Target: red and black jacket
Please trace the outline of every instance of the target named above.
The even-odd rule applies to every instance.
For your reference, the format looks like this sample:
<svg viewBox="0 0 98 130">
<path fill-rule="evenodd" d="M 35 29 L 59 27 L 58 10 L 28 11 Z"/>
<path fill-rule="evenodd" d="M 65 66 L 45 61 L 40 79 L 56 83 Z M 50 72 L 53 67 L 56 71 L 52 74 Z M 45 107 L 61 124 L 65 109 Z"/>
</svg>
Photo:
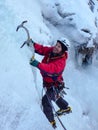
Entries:
<svg viewBox="0 0 98 130">
<path fill-rule="evenodd" d="M 38 67 L 40 71 L 43 78 L 43 81 L 48 83 L 52 83 L 58 81 L 60 82 L 63 81 L 62 74 L 66 65 L 66 61 L 68 57 L 68 53 L 66 52 L 61 55 L 55 56 L 51 56 L 53 49 L 53 47 L 48 47 L 41 45 L 37 43 L 34 43 L 35 52 L 39 54 L 44 56 L 44 57 L 41 63 L 38 64 Z"/>
</svg>

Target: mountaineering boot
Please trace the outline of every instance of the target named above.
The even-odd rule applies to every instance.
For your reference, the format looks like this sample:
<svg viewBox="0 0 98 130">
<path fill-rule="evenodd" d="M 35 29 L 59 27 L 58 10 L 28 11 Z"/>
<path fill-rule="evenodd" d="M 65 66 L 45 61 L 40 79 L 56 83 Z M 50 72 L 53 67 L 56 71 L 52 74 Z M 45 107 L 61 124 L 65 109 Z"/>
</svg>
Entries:
<svg viewBox="0 0 98 130">
<path fill-rule="evenodd" d="M 57 128 L 55 120 L 54 120 L 50 122 L 52 126 L 54 129 Z"/>
<path fill-rule="evenodd" d="M 59 116 L 64 114 L 68 114 L 72 112 L 71 106 L 70 108 L 69 106 L 65 109 L 60 109 L 55 113 Z"/>
</svg>

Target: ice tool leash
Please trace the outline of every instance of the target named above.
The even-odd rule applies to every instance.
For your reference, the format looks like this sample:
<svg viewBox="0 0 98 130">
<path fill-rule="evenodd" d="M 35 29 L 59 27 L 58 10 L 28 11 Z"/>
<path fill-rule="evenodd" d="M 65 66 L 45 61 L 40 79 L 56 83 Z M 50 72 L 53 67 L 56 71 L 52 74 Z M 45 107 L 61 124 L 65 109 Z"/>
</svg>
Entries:
<svg viewBox="0 0 98 130">
<path fill-rule="evenodd" d="M 16 31 L 17 31 L 21 28 L 23 28 L 25 31 L 27 35 L 27 40 L 22 44 L 20 48 L 21 48 L 25 45 L 28 45 L 29 46 L 31 42 L 32 48 L 32 59 L 34 59 L 35 55 L 34 43 L 33 45 L 32 40 L 30 37 L 30 34 L 28 29 L 26 29 L 28 28 L 23 25 L 26 23 L 27 23 L 27 21 L 23 21 L 19 26 L 18 24 Z M 39 93 L 37 87 L 36 83 L 36 79 L 35 80 L 35 87 L 37 91 L 39 98 L 40 99 Z M 34 78 L 37 78 L 35 77 L 34 75 Z"/>
</svg>

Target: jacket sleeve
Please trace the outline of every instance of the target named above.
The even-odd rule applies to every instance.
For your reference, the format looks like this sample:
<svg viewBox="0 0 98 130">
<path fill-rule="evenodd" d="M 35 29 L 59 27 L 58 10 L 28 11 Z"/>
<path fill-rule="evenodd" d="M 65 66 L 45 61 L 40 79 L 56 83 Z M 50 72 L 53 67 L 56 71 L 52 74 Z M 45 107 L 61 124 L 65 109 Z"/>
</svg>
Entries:
<svg viewBox="0 0 98 130">
<path fill-rule="evenodd" d="M 34 43 L 35 52 L 41 55 L 45 55 L 52 51 L 53 49 L 53 47 L 49 47 L 41 45 L 37 43 Z"/>
<path fill-rule="evenodd" d="M 40 63 L 39 62 L 38 67 L 40 70 L 41 71 L 48 74 L 58 74 L 62 73 L 65 67 L 66 63 L 66 59 L 60 60 L 62 59 L 60 59 L 56 61 L 51 63 L 45 64 L 47 63 Z"/>
</svg>

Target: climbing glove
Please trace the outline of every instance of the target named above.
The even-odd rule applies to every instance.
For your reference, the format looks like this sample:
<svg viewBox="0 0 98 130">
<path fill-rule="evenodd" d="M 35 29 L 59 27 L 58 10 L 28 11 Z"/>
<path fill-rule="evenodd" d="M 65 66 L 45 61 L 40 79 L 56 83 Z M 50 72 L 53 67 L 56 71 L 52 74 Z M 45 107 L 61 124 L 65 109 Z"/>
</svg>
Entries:
<svg viewBox="0 0 98 130">
<path fill-rule="evenodd" d="M 39 61 L 38 61 L 35 59 L 32 60 L 32 57 L 30 60 L 30 65 L 35 66 L 33 67 L 38 67 Z"/>
</svg>

